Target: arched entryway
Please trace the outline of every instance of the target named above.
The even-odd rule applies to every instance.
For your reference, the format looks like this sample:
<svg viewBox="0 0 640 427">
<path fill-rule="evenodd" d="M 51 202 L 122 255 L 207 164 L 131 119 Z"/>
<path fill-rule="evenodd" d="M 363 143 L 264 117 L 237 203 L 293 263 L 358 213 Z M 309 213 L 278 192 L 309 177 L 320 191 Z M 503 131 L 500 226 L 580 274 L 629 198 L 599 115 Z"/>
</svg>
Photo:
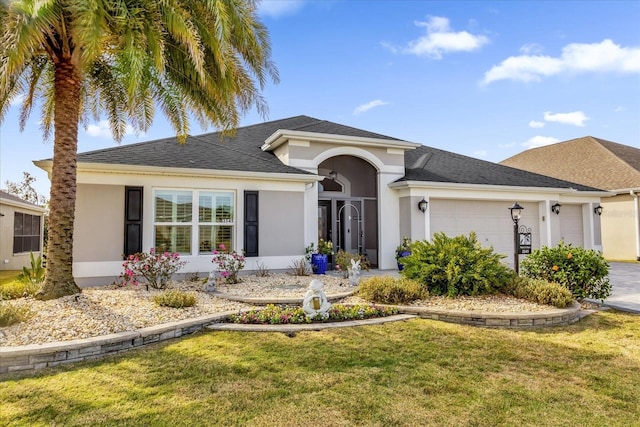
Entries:
<svg viewBox="0 0 640 427">
<path fill-rule="evenodd" d="M 378 266 L 378 215 L 377 172 L 376 168 L 366 161 L 354 156 L 340 155 L 324 160 L 318 167 L 318 174 L 326 178 L 318 184 L 318 237 L 333 242 L 335 252 L 342 250 L 367 256 L 373 267 Z"/>
</svg>

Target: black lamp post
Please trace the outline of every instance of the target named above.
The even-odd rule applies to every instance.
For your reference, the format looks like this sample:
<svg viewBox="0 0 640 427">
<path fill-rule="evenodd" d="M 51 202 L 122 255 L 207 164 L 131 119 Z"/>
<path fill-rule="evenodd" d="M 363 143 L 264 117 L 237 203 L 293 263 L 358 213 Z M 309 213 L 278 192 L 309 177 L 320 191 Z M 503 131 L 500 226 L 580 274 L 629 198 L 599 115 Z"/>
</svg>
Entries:
<svg viewBox="0 0 640 427">
<path fill-rule="evenodd" d="M 514 223 L 514 265 L 516 273 L 519 274 L 519 270 L 518 237 L 518 223 L 521 218 L 522 214 L 523 207 L 516 202 L 509 208 L 511 215 L 511 217 Z"/>
</svg>

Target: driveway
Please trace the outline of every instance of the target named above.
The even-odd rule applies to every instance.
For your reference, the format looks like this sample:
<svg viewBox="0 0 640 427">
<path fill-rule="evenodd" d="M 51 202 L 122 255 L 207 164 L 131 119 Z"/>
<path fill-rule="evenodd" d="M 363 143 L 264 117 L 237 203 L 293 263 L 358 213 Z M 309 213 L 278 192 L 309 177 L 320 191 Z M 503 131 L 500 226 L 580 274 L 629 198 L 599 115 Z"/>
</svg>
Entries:
<svg viewBox="0 0 640 427">
<path fill-rule="evenodd" d="M 610 269 L 609 276 L 612 287 L 612 292 L 609 298 L 604 301 L 604 305 L 626 311 L 640 313 L 640 263 L 632 263 L 610 262 Z"/>
</svg>

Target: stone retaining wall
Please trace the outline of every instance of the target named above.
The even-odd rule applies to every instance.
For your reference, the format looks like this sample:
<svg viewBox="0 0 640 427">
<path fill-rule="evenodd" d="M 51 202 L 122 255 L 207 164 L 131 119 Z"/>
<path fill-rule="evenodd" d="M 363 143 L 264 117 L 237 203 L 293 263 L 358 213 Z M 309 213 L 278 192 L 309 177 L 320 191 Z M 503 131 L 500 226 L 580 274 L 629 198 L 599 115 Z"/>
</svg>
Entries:
<svg viewBox="0 0 640 427">
<path fill-rule="evenodd" d="M 194 333 L 214 324 L 218 324 L 213 329 L 238 330 L 256 330 L 276 332 L 289 332 L 301 330 L 317 330 L 333 327 L 332 324 L 302 325 L 308 327 L 292 328 L 288 325 L 247 325 L 219 324 L 235 311 L 203 316 L 197 318 L 174 322 L 141 329 L 136 331 L 118 333 L 105 336 L 63 342 L 0 348 L 0 374 L 17 371 L 34 370 L 75 362 L 98 359 L 108 355 L 115 354 L 154 343 Z M 507 328 L 532 328 L 565 325 L 578 321 L 583 315 L 579 304 L 575 303 L 572 307 L 565 309 L 553 309 L 542 312 L 516 313 L 489 313 L 462 311 L 456 311 L 410 306 L 397 307 L 402 314 L 409 315 L 417 315 L 423 318 L 455 323 L 486 327 Z M 382 318 L 365 321 L 353 321 L 341 326 L 353 326 L 387 322 L 391 320 L 405 320 L 413 316 L 394 316 L 394 319 Z"/>
<path fill-rule="evenodd" d="M 561 326 L 570 324 L 579 320 L 583 317 L 579 303 L 575 303 L 567 309 L 551 309 L 546 311 L 521 313 L 514 312 L 494 313 L 490 313 L 456 310 L 448 310 L 411 306 L 406 306 L 398 307 L 400 312 L 415 314 L 423 318 L 461 324 L 465 324 L 483 327 L 512 328 L 532 328 L 552 326 Z"/>
</svg>

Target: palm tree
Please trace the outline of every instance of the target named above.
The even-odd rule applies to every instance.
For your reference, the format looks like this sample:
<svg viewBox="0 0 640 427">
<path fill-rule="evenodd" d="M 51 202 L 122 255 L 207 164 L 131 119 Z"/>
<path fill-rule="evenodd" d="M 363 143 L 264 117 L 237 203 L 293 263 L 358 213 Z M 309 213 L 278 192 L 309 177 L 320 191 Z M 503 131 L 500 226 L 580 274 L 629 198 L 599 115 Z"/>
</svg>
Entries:
<svg viewBox="0 0 640 427">
<path fill-rule="evenodd" d="M 256 16 L 256 0 L 0 0 L 0 124 L 8 110 L 11 99 L 23 95 L 19 125 L 23 129 L 33 107 L 40 105 L 42 127 L 45 138 L 54 132 L 54 149 L 51 182 L 47 273 L 41 298 L 49 299 L 80 292 L 72 274 L 73 227 L 75 206 L 78 126 L 91 118 L 98 120 L 103 113 L 108 118 L 114 139 L 120 142 L 129 123 L 138 131 L 145 131 L 152 122 L 156 108 L 160 108 L 173 127 L 180 142 L 185 142 L 191 119 L 195 119 L 202 127 L 214 126 L 230 133 L 237 126 L 241 115 L 255 106 L 264 117 L 267 105 L 260 94 L 268 79 L 277 82 L 277 71 L 270 58 L 270 43 L 266 29 Z"/>
</svg>

